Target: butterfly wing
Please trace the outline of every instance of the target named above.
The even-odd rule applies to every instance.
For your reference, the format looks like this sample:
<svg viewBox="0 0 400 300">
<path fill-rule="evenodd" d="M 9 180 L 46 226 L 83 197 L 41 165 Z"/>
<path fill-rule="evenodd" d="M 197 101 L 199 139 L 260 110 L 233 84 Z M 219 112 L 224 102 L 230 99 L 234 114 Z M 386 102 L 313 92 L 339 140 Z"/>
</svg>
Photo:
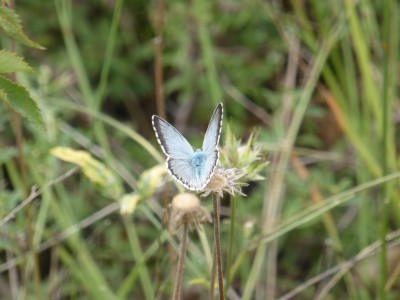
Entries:
<svg viewBox="0 0 400 300">
<path fill-rule="evenodd" d="M 201 190 L 207 185 L 211 178 L 218 163 L 219 157 L 218 146 L 222 127 L 223 113 L 223 106 L 221 102 L 214 111 L 207 129 L 204 139 L 202 149 L 206 156 L 200 180 Z"/>
<path fill-rule="evenodd" d="M 190 159 L 177 159 L 169 157 L 168 156 L 166 163 L 167 169 L 171 176 L 173 177 L 179 182 L 186 188 L 190 190 L 194 190 L 197 185 L 194 174 L 194 171 L 191 164 L 190 163 Z"/>
<path fill-rule="evenodd" d="M 202 190 L 211 179 L 219 158 L 218 146 L 222 124 L 223 108 L 220 103 L 215 110 L 212 116 L 204 139 L 201 153 L 204 157 L 204 161 L 201 166 L 194 167 L 192 161 L 195 154 L 192 147 L 187 141 L 173 126 L 163 119 L 155 115 L 152 118 L 153 127 L 158 141 L 163 151 L 167 155 L 166 166 L 170 174 L 187 189 L 194 191 Z"/>
<path fill-rule="evenodd" d="M 167 168 L 170 174 L 179 182 L 186 188 L 192 191 L 196 191 L 201 190 L 207 185 L 211 178 L 213 174 L 215 168 L 218 162 L 219 155 L 218 150 L 214 150 L 212 153 L 208 154 L 202 152 L 205 158 L 204 162 L 200 169 L 198 169 L 192 165 L 190 159 L 177 159 L 169 157 L 166 162 Z"/>
<path fill-rule="evenodd" d="M 208 183 L 213 175 L 215 169 L 218 163 L 219 157 L 219 153 L 217 149 L 216 148 L 213 152 L 209 153 L 207 153 L 207 157 L 204 163 L 202 175 L 199 181 L 200 181 L 200 190 L 204 188 Z"/>
<path fill-rule="evenodd" d="M 192 147 L 186 139 L 169 123 L 163 119 L 153 114 L 152 119 L 152 124 L 158 141 L 164 153 L 169 157 L 180 159 L 189 159 L 194 152 Z"/>
<path fill-rule="evenodd" d="M 203 143 L 202 149 L 205 153 L 209 154 L 213 153 L 213 151 L 217 149 L 220 137 L 221 130 L 222 126 L 223 112 L 223 106 L 221 102 L 216 108 L 212 116 L 205 135 Z"/>
<path fill-rule="evenodd" d="M 194 152 L 192 147 L 184 137 L 169 123 L 163 119 L 153 114 L 152 120 L 152 124 L 158 141 L 163 151 L 167 156 L 166 165 L 167 169 L 171 176 L 187 188 L 191 190 L 191 182 L 193 182 L 193 169 L 191 165 L 190 160 Z"/>
</svg>

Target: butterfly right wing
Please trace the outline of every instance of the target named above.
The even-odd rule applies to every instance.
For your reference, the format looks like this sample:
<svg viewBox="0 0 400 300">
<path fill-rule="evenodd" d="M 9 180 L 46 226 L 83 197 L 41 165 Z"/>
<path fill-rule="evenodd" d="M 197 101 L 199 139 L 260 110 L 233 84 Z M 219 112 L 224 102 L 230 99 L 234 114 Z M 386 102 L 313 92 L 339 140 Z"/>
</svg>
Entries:
<svg viewBox="0 0 400 300">
<path fill-rule="evenodd" d="M 223 106 L 221 102 L 215 109 L 208 126 L 204 139 L 203 143 L 202 150 L 207 153 L 210 154 L 219 147 L 218 146 L 218 145 L 220 137 L 222 125 L 223 113 Z"/>
<path fill-rule="evenodd" d="M 186 139 L 169 123 L 156 115 L 152 115 L 152 124 L 158 141 L 164 153 L 169 157 L 181 160 L 188 160 L 194 152 L 192 147 Z"/>
</svg>

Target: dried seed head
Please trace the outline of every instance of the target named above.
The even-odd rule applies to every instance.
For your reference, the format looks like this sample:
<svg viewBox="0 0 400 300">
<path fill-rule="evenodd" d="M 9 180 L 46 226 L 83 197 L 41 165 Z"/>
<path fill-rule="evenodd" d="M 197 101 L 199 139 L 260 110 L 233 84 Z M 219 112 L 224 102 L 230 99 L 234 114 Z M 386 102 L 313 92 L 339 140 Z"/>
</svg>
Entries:
<svg viewBox="0 0 400 300">
<path fill-rule="evenodd" d="M 170 219 L 170 226 L 174 229 L 179 228 L 182 224 L 187 223 L 190 228 L 196 227 L 200 224 L 211 222 L 211 218 L 210 214 L 205 207 L 201 206 L 199 198 L 195 194 L 189 193 L 180 193 L 174 197 L 172 202 L 170 205 L 170 210 L 171 214 Z"/>
<path fill-rule="evenodd" d="M 233 196 L 237 193 L 241 195 L 245 196 L 241 191 L 241 186 L 247 186 L 247 183 L 242 182 L 238 181 L 243 178 L 247 174 L 242 170 L 234 168 L 226 169 L 218 165 L 210 181 L 207 185 L 203 191 L 202 197 L 205 197 L 212 193 L 216 193 L 221 197 L 223 197 L 223 192 L 227 192 Z"/>
</svg>

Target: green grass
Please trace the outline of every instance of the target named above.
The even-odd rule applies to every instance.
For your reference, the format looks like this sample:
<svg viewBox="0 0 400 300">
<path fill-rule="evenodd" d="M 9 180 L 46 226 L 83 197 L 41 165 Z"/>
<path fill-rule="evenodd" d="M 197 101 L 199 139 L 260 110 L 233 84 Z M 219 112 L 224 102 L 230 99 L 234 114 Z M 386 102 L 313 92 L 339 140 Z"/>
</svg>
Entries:
<svg viewBox="0 0 400 300">
<path fill-rule="evenodd" d="M 224 197 L 221 201 L 223 217 L 220 224 L 221 243 L 226 295 L 227 299 L 397 299 L 400 266 L 393 254 L 397 252 L 400 211 L 397 117 L 399 49 L 399 6 L 396 0 L 372 1 L 288 1 L 284 3 L 265 1 L 186 2 L 165 0 L 165 10 L 159 9 L 158 2 L 138 1 L 86 1 L 54 0 L 38 5 L 36 1 L 23 0 L 13 3 L 28 36 L 47 49 L 41 50 L 20 45 L 16 34 L 1 36 L 1 50 L 17 52 L 35 71 L 5 75 L 25 87 L 40 108 L 46 131 L 29 122 L 29 109 L 21 116 L 4 101 L 0 107 L 0 280 L 0 299 L 172 299 L 181 234 L 168 227 L 166 211 L 172 199 L 183 188 L 170 180 L 164 169 L 154 167 L 165 163 L 151 126 L 151 115 L 167 113 L 168 119 L 196 146 L 200 146 L 212 109 L 221 101 L 224 105 L 224 124 L 220 145 L 222 158 L 227 167 L 245 168 L 265 178 L 253 181 L 244 190 L 247 196 Z M 190 231 L 183 278 L 182 299 L 190 299 L 190 292 L 208 300 L 213 254 L 213 224 L 205 224 L 198 230 Z M 50 150 L 60 146 L 84 151 L 92 156 L 81 159 L 79 168 L 52 155 Z M 257 131 L 252 145 L 262 159 L 247 166 L 237 140 L 246 140 Z M 119 208 L 122 198 L 137 202 L 128 214 L 121 214 Z M 162 52 L 156 51 L 155 30 L 162 32 Z M 200 203 L 212 212 L 212 200 L 209 196 Z M 271 161 L 266 168 L 256 169 L 266 156 Z M 40 47 L 23 36 L 24 45 Z M 163 73 L 162 82 L 155 83 L 155 74 Z"/>
</svg>

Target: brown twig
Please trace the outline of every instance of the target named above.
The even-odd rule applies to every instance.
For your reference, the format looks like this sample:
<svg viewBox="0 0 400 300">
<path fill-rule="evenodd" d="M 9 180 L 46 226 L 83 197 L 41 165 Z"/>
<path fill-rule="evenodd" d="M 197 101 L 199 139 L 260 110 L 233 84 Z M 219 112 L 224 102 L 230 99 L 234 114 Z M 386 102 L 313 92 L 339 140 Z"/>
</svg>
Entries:
<svg viewBox="0 0 400 300">
<path fill-rule="evenodd" d="M 184 265 L 186 254 L 187 246 L 188 230 L 189 226 L 187 222 L 186 221 L 183 225 L 183 233 L 182 237 L 180 250 L 178 262 L 178 266 L 177 266 L 175 282 L 173 293 L 173 300 L 180 300 L 181 298 L 181 285 L 184 272 Z"/>
<path fill-rule="evenodd" d="M 213 245 L 213 254 L 211 271 L 210 282 L 210 289 L 209 300 L 213 300 L 214 298 L 215 283 L 216 271 L 216 259 L 217 261 L 216 254 L 215 238 L 214 236 Z"/>
<path fill-rule="evenodd" d="M 25 198 L 28 193 L 28 184 L 27 171 L 24 154 L 23 148 L 24 140 L 24 136 L 21 118 L 21 116 L 13 110 L 10 109 L 11 121 L 12 127 L 15 134 L 16 145 L 18 152 L 17 161 L 22 184 L 22 193 Z M 39 260 L 36 251 L 34 241 L 34 234 L 35 227 L 33 223 L 34 208 L 29 205 L 26 208 L 28 228 L 27 240 L 32 253 L 34 278 L 35 282 L 35 292 L 36 298 L 40 297 L 41 292 L 40 289 L 41 282 Z M 15 52 L 16 45 L 14 40 L 11 40 L 10 45 L 11 51 Z M 13 10 L 15 7 L 15 0 L 10 0 L 8 7 Z M 16 74 L 12 73 L 10 76 L 12 81 L 16 82 Z M 27 281 L 28 274 L 27 272 L 25 280 Z"/>
</svg>

